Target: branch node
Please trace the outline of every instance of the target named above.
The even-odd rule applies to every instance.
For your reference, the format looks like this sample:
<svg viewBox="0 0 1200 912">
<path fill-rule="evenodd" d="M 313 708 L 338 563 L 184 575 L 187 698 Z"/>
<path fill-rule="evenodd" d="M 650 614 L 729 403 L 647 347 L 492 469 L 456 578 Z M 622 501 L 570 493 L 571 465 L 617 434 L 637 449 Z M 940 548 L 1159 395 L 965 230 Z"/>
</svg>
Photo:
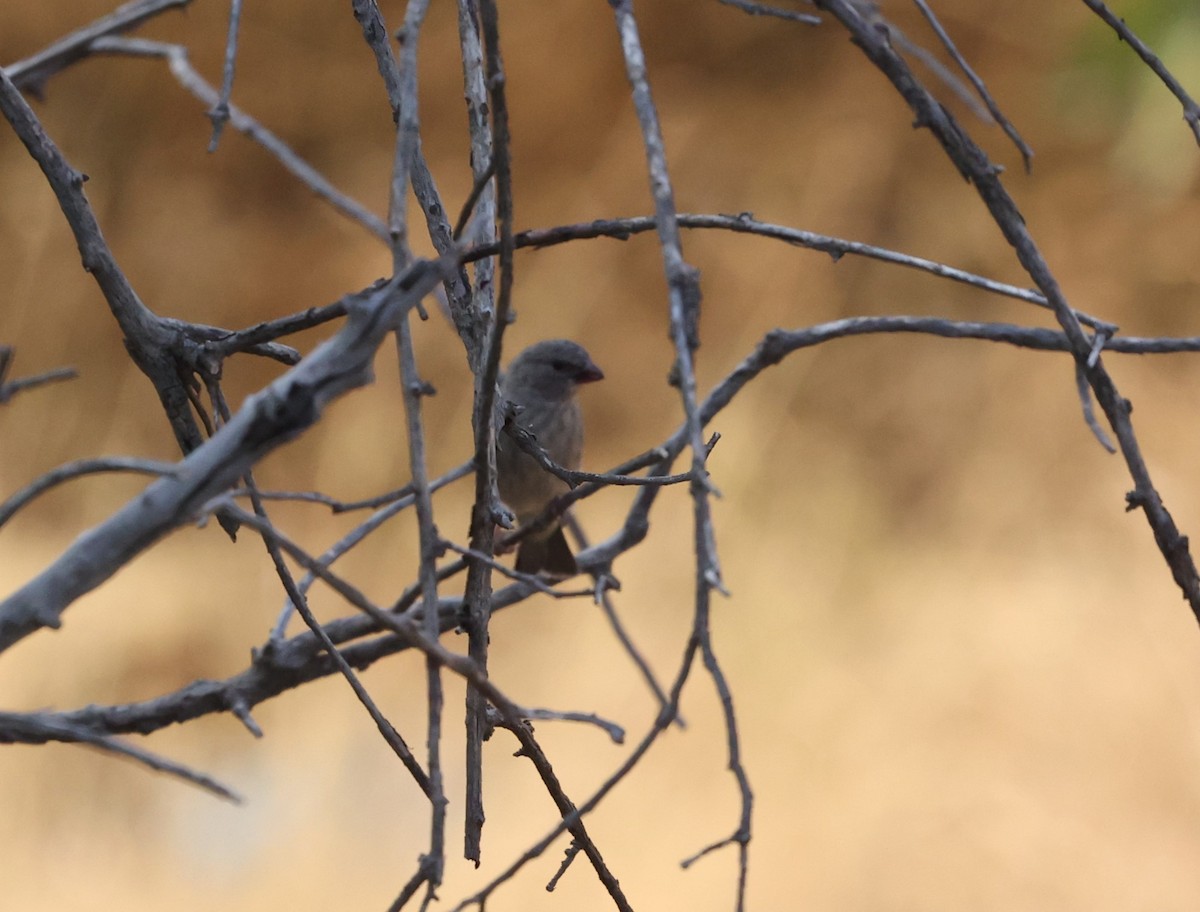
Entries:
<svg viewBox="0 0 1200 912">
<path fill-rule="evenodd" d="M 546 889 L 547 892 L 553 892 L 556 887 L 558 882 L 566 872 L 577 855 L 581 851 L 582 847 L 577 841 L 573 840 L 564 851 L 564 858 L 558 870 L 547 884 Z"/>
<path fill-rule="evenodd" d="M 247 729 L 255 738 L 262 738 L 264 733 L 261 728 L 253 718 L 247 703 L 243 698 L 238 697 L 231 704 L 229 708 L 233 714 Z"/>
<path fill-rule="evenodd" d="M 710 568 L 705 571 L 704 576 L 705 581 L 708 586 L 727 598 L 731 597 L 731 593 L 724 584 L 718 571 L 714 568 Z"/>
<path fill-rule="evenodd" d="M 1093 370 L 1099 361 L 1101 353 L 1107 343 L 1111 337 L 1112 333 L 1106 328 L 1101 328 L 1094 333 L 1090 352 L 1086 362 L 1087 370 Z"/>
<path fill-rule="evenodd" d="M 414 396 L 421 397 L 430 397 L 435 396 L 437 392 L 435 387 L 428 381 L 419 380 L 410 385 L 410 390 Z"/>
</svg>

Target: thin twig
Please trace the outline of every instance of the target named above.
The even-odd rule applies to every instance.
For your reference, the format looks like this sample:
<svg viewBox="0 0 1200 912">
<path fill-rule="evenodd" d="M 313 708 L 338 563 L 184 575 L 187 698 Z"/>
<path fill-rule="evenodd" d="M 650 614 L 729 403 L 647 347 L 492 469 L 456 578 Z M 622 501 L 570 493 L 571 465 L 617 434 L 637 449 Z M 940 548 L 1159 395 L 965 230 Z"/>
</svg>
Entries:
<svg viewBox="0 0 1200 912">
<path fill-rule="evenodd" d="M 300 591 L 283 557 L 277 534 L 264 533 L 262 537 L 279 579 L 292 603 L 308 628 L 321 642 L 323 647 L 349 685 L 355 696 L 367 711 L 382 736 L 425 795 L 433 801 L 438 786 L 430 775 L 423 770 L 408 744 L 379 708 L 349 664 L 312 613 L 305 596 Z M 247 474 L 247 486 L 251 489 L 254 513 L 260 522 L 260 529 L 273 529 L 261 499 L 254 496 L 253 479 Z"/>
<path fill-rule="evenodd" d="M 177 471 L 177 464 L 129 457 L 101 457 L 75 461 L 51 470 L 16 492 L 0 504 L 0 528 L 4 525 L 20 510 L 37 497 L 56 486 L 71 480 L 91 474 L 114 472 L 127 472 L 158 476 L 171 475 Z"/>
<path fill-rule="evenodd" d="M 1182 105 L 1185 119 L 1192 131 L 1198 144 L 1200 144 L 1200 106 L 1187 92 L 1161 61 L 1150 49 L 1128 26 L 1123 20 L 1113 14 L 1101 0 L 1083 0 L 1083 2 L 1105 21 L 1117 34 L 1119 38 L 1127 43 L 1161 80 Z"/>
<path fill-rule="evenodd" d="M 660 712 L 667 707 L 668 699 L 666 694 L 646 659 L 633 641 L 616 611 L 611 594 L 611 587 L 605 583 L 609 580 L 607 570 L 596 573 L 596 595 L 595 600 L 600 606 L 609 625 L 621 646 L 656 699 Z M 581 525 L 568 515 L 567 525 L 580 546 L 579 550 L 586 550 L 590 543 Z M 680 713 L 674 712 L 674 722 L 680 729 L 686 728 L 686 722 Z"/>
<path fill-rule="evenodd" d="M 419 574 L 422 592 L 423 633 L 429 642 L 436 642 L 440 632 L 437 613 L 438 596 L 437 561 L 440 537 L 435 526 L 426 464 L 424 428 L 420 398 L 427 393 L 418 375 L 408 316 L 400 324 L 397 337 L 407 432 L 407 440 L 420 547 Z M 428 886 L 427 896 L 431 896 L 442 883 L 445 861 L 446 797 L 443 784 L 441 748 L 444 697 L 439 664 L 433 656 L 426 656 L 427 707 L 427 760 L 432 788 L 429 794 L 431 806 L 430 848 L 419 864 Z"/>
<path fill-rule="evenodd" d="M 62 614 L 73 601 L 100 584 L 161 537 L 190 520 L 203 505 L 231 486 L 265 454 L 312 426 L 329 402 L 370 380 L 374 353 L 396 320 L 441 281 L 445 271 L 458 265 L 453 257 L 420 262 L 380 290 L 373 302 L 351 312 L 342 331 L 316 348 L 304 361 L 249 398 L 234 418 L 181 462 L 178 475 L 157 480 L 115 514 L 75 540 L 47 569 L 0 602 L 0 652 L 39 629 L 60 626 Z"/>
<path fill-rule="evenodd" d="M 386 225 L 376 216 L 356 201 L 335 188 L 329 180 L 292 150 L 285 142 L 236 105 L 228 104 L 228 123 L 265 149 L 280 162 L 287 171 L 336 210 L 387 244 L 390 240 Z M 220 95 L 191 65 L 186 48 L 180 45 L 140 39 L 102 38 L 90 45 L 93 52 L 130 56 L 159 58 L 166 61 L 171 72 L 180 85 L 200 101 L 211 108 L 220 104 Z"/>
<path fill-rule="evenodd" d="M 20 392 L 35 389 L 50 383 L 60 383 L 64 380 L 72 380 L 80 375 L 75 367 L 53 367 L 48 371 L 32 374 L 28 377 L 19 377 L 13 380 L 7 379 L 8 365 L 12 364 L 12 348 L 0 345 L 0 407 Z"/>
<path fill-rule="evenodd" d="M 592 595 L 591 589 L 573 590 L 564 590 L 556 588 L 537 575 L 529 574 L 509 568 L 494 558 L 467 547 L 463 547 L 444 539 L 441 544 L 444 549 L 452 551 L 472 560 L 485 562 L 495 571 L 516 582 L 527 586 L 532 590 L 556 599 L 586 598 Z"/>
<path fill-rule="evenodd" d="M 461 912 L 472 905 L 483 911 L 487 901 L 498 888 L 510 880 L 528 863 L 543 854 L 555 840 L 570 828 L 575 819 L 584 817 L 598 806 L 641 760 L 671 724 L 684 686 L 689 677 L 697 650 L 694 638 L 690 638 L 671 688 L 667 704 L 654 720 L 646 733 L 625 759 L 589 798 L 579 806 L 574 815 L 557 823 L 544 837 L 534 844 L 477 892 L 461 901 L 450 912 Z"/>
<path fill-rule="evenodd" d="M 508 320 L 514 269 L 513 196 L 505 75 L 499 35 L 499 16 L 495 0 L 479 0 L 479 13 L 483 42 L 492 133 L 490 164 L 495 173 L 499 235 L 499 282 L 494 317 L 486 333 L 487 344 L 483 359 L 475 367 L 476 379 L 472 418 L 476 472 L 475 495 L 470 524 L 470 548 L 477 553 L 493 554 L 496 521 L 499 510 L 496 485 L 495 452 L 495 403 L 503 336 Z M 484 818 L 482 775 L 482 745 L 488 733 L 485 697 L 478 688 L 467 692 L 466 723 L 466 764 L 464 856 L 479 865 Z M 490 563 L 469 558 L 462 624 L 467 632 L 469 657 L 487 674 L 489 616 L 492 588 Z"/>
<path fill-rule="evenodd" d="M 461 240 L 467 227 L 476 216 L 476 208 L 491 185 L 491 181 L 494 176 L 494 169 L 490 160 L 481 173 L 476 177 L 470 194 L 463 204 L 462 208 L 453 228 L 453 237 L 456 241 Z M 494 223 L 481 219 L 486 231 L 486 236 L 479 241 L 482 243 L 489 243 L 494 241 Z M 480 266 L 490 263 L 490 258 L 478 261 Z"/>
<path fill-rule="evenodd" d="M 687 653 L 697 646 L 722 699 L 729 752 L 729 766 L 740 789 L 741 815 L 736 839 L 739 849 L 739 885 L 736 902 L 737 912 L 744 911 L 753 798 L 738 749 L 739 739 L 731 698 L 711 642 L 710 614 L 712 589 L 724 592 L 712 520 L 707 467 L 708 449 L 703 438 L 703 421 L 697 397 L 694 360 L 699 344 L 699 313 L 701 296 L 698 271 L 684 260 L 676 206 L 670 179 L 661 126 L 651 91 L 632 0 L 611 0 L 634 104 L 641 129 L 656 217 L 656 225 L 668 288 L 670 332 L 675 351 L 672 381 L 679 391 L 691 464 L 695 569 L 693 628 Z"/>
<path fill-rule="evenodd" d="M 484 670 L 467 656 L 457 655 L 425 637 L 423 627 L 410 616 L 383 612 L 354 587 L 330 572 L 270 525 L 240 510 L 233 510 L 239 520 L 277 541 L 282 550 L 308 570 L 315 573 L 349 603 L 383 627 L 397 634 L 428 657 L 464 678 L 470 687 L 481 691 L 485 698 L 499 713 L 521 744 L 522 754 L 532 762 L 558 811 L 562 822 L 582 848 L 600 879 L 622 912 L 632 912 L 632 908 L 584 826 L 581 812 L 565 793 L 546 755 L 520 716 L 520 708 L 494 685 Z"/>
<path fill-rule="evenodd" d="M 106 752 L 130 758 L 150 768 L 176 777 L 236 804 L 240 804 L 242 800 L 235 792 L 208 775 L 195 771 L 188 767 L 122 741 L 105 732 L 99 732 L 57 714 L 41 713 L 22 714 L 0 711 L 0 743 L 44 744 L 50 742 L 78 743 L 92 746 Z"/>
<path fill-rule="evenodd" d="M 17 87 L 38 97 L 42 95 L 45 84 L 50 77 L 92 54 L 91 46 L 98 38 L 128 32 L 155 16 L 172 9 L 182 9 L 190 4 L 191 0 L 134 0 L 61 39 L 34 55 L 7 67 L 6 71 Z"/>
<path fill-rule="evenodd" d="M 207 113 L 214 126 L 208 149 L 210 153 L 216 151 L 223 128 L 230 118 L 230 100 L 233 88 L 242 6 L 242 0 L 231 0 L 229 23 L 223 69 L 223 79 L 217 103 Z"/>
<path fill-rule="evenodd" d="M 323 552 L 318 558 L 323 566 L 330 566 L 358 545 L 390 519 L 415 503 L 415 494 L 410 490 L 402 490 L 401 496 L 384 495 L 382 501 L 385 505 Z M 468 461 L 430 483 L 430 490 L 435 491 L 471 473 L 474 465 Z M 291 601 L 287 601 L 283 607 L 270 636 L 271 641 L 277 641 L 283 638 L 292 613 Z M 311 574 L 306 574 L 299 583 L 301 592 L 307 592 L 317 578 Z M 358 505 L 350 504 L 343 509 L 355 509 Z"/>
<path fill-rule="evenodd" d="M 963 82 L 953 70 L 939 59 L 934 53 L 911 39 L 898 27 L 893 23 L 888 22 L 876 13 L 875 18 L 879 25 L 887 29 L 890 41 L 899 49 L 917 59 L 935 76 L 952 91 L 957 98 L 979 119 L 989 123 L 994 120 L 985 106 L 981 104 L 969 86 Z"/>
<path fill-rule="evenodd" d="M 571 842 L 564 851 L 564 858 L 559 868 L 553 877 L 548 881 L 545 890 L 552 893 L 556 888 L 558 883 L 566 872 L 580 851 L 580 847 L 576 842 Z"/>
<path fill-rule="evenodd" d="M 615 744 L 624 744 L 625 732 L 623 727 L 614 722 L 604 719 L 596 714 L 571 711 L 559 711 L 546 709 L 522 708 L 520 712 L 522 717 L 527 720 L 552 721 L 568 721 L 584 723 L 597 727 L 604 731 Z"/>
<path fill-rule="evenodd" d="M 1003 113 L 987 89 L 985 84 L 961 54 L 955 44 L 925 0 L 914 0 L 919 9 L 935 32 L 943 45 L 974 87 L 990 113 L 1021 154 L 1026 173 L 1030 172 L 1033 152 L 1020 135 L 1015 127 Z"/>
<path fill-rule="evenodd" d="M 332 513 L 338 514 L 366 509 L 374 509 L 404 501 L 404 508 L 412 504 L 413 486 L 409 484 L 400 488 L 362 500 L 348 501 L 317 491 L 281 491 L 259 490 L 257 495 L 265 501 L 288 501 L 317 504 L 328 507 Z M 444 476 L 431 482 L 431 490 L 435 490 L 470 473 L 473 467 L 472 463 L 466 462 Z M 246 488 L 236 488 L 229 491 L 229 496 L 236 498 L 250 495 Z"/>
<path fill-rule="evenodd" d="M 1092 391 L 1083 367 L 1076 363 L 1074 366 L 1077 391 L 1086 424 L 1101 445 L 1111 454 L 1117 453 L 1117 448 L 1096 418 L 1093 403 Z"/>
<path fill-rule="evenodd" d="M 396 136 L 389 197 L 388 218 L 389 237 L 393 252 L 393 271 L 401 268 L 410 257 L 408 237 L 407 196 L 420 136 L 420 124 L 418 102 L 418 53 L 420 31 L 428 5 L 428 0 L 408 0 L 403 27 L 400 33 L 401 53 L 397 91 L 398 106 L 394 111 L 396 118 Z"/>
<path fill-rule="evenodd" d="M 822 25 L 822 20 L 816 15 L 797 12 L 749 0 L 719 0 L 720 3 L 734 7 L 751 15 L 773 17 L 804 24 L 815 25 Z"/>
<path fill-rule="evenodd" d="M 532 458 L 546 471 L 561 479 L 572 488 L 586 482 L 595 482 L 602 485 L 623 486 L 668 485 L 691 481 L 693 477 L 690 472 L 675 475 L 650 477 L 611 473 L 594 473 L 568 469 L 555 462 L 538 442 L 535 435 L 516 421 L 517 411 L 510 402 L 505 404 L 502 432 L 512 439 L 521 450 Z"/>
<path fill-rule="evenodd" d="M 827 253 L 836 261 L 846 254 L 866 257 L 926 272 L 997 294 L 1025 301 L 1049 310 L 1053 309 L 1040 292 L 992 280 L 937 262 L 871 245 L 759 221 L 747 213 L 735 215 L 690 214 L 680 213 L 675 217 L 680 228 L 726 230 L 780 240 L 789 244 Z M 655 218 L 642 216 L 622 219 L 601 219 L 590 222 L 521 232 L 515 238 L 518 248 L 538 248 L 574 240 L 605 236 L 625 241 L 631 235 L 656 230 Z M 1084 325 L 1114 333 L 1117 328 L 1111 323 L 1075 310 L 1076 318 Z M 465 261 L 496 255 L 496 245 L 474 247 L 463 256 Z"/>
<path fill-rule="evenodd" d="M 1200 623 L 1200 575 L 1189 549 L 1187 537 L 1181 534 L 1153 483 L 1130 419 L 1131 403 L 1121 395 L 1100 358 L 1092 358 L 1093 347 L 1031 234 L 1021 213 L 999 179 L 999 172 L 983 151 L 928 92 L 882 35 L 863 19 L 856 4 L 847 0 L 814 0 L 819 8 L 827 10 L 841 22 L 870 61 L 887 77 L 915 113 L 917 126 L 929 129 L 965 179 L 972 183 L 1020 262 L 1051 305 L 1076 361 L 1082 366 L 1090 386 L 1116 436 L 1120 451 L 1136 487 L 1129 502 L 1142 509 L 1157 545 L 1196 618 Z"/>
<path fill-rule="evenodd" d="M 473 187 L 480 188 L 478 199 L 472 207 L 475 213 L 474 231 L 481 234 L 472 243 L 498 242 L 497 219 L 497 199 L 495 181 L 486 179 L 495 175 L 494 138 L 490 115 L 490 100 L 478 12 L 478 0 L 457 0 L 457 18 L 463 78 L 463 97 L 466 109 Z M 485 257 L 474 264 L 474 293 L 462 308 L 452 310 L 456 325 L 467 349 L 468 360 L 476 377 L 484 370 L 489 331 L 494 322 L 496 289 L 494 284 L 496 260 Z"/>
<path fill-rule="evenodd" d="M 388 29 L 376 0 L 352 0 L 353 13 L 361 28 L 365 40 L 372 52 L 383 81 L 393 121 L 399 123 L 401 103 L 400 69 L 388 38 Z M 456 248 L 442 199 L 424 156 L 418 135 L 413 159 L 411 177 L 413 191 L 425 217 L 428 233 L 439 255 L 445 255 Z M 482 345 L 481 327 L 474 325 L 469 316 L 472 308 L 472 292 L 463 267 L 448 274 L 443 285 L 452 316 L 473 360 Z"/>
</svg>

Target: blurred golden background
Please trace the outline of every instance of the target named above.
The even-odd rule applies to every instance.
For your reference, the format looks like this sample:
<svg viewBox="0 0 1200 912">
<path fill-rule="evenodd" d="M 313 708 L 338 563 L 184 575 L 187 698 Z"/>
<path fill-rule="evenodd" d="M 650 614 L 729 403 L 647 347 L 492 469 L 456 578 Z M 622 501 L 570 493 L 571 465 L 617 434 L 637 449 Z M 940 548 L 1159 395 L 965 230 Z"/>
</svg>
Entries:
<svg viewBox="0 0 1200 912">
<path fill-rule="evenodd" d="M 1195 910 L 1200 900 L 1200 634 L 1139 513 L 1124 513 L 1128 474 L 1084 426 L 1069 358 L 974 342 L 891 336 L 838 341 L 796 354 L 755 381 L 714 423 L 717 540 L 730 599 L 716 601 L 715 642 L 732 686 L 756 803 L 748 900 L 754 910 Z M 261 742 L 227 716 L 155 733 L 145 746 L 213 774 L 248 798 L 241 808 L 76 745 L 0 748 L 0 907 L 15 909 L 385 909 L 426 847 L 426 804 L 339 678 L 260 705 Z M 637 8 L 681 211 L 737 213 L 897 249 L 1027 285 L 978 199 L 837 25 L 801 27 L 693 0 L 663 0 Z M 1007 170 L 1007 184 L 1074 306 L 1118 323 L 1127 334 L 1197 335 L 1198 151 L 1173 98 L 1084 5 L 962 0 L 938 12 L 963 51 L 1036 153 L 1031 176 L 997 128 L 978 121 L 938 82 L 936 91 Z M 156 313 L 235 328 L 334 300 L 388 272 L 389 252 L 290 178 L 270 155 L 231 130 L 208 155 L 209 120 L 158 61 L 95 58 L 53 79 L 35 110 L 78 169 L 109 243 L 142 298 Z M 68 460 L 109 453 L 176 459 L 176 447 L 149 383 L 134 369 L 41 174 L 7 127 L 0 134 L 0 343 L 15 345 L 17 376 L 72 364 L 80 379 L 23 394 L 0 409 L 0 497 Z M 275 620 L 283 595 L 253 534 L 233 545 L 213 526 L 177 532 L 68 611 L 61 631 L 39 633 L 0 658 L 0 709 L 15 710 L 133 701 L 240 671 Z M 650 212 L 641 143 L 607 3 L 503 4 L 501 23 L 512 115 L 518 228 Z M 585 342 L 608 379 L 585 391 L 589 469 L 601 470 L 664 439 L 678 424 L 659 249 L 644 237 L 581 242 L 519 255 L 509 349 L 563 334 Z M 234 99 L 349 194 L 383 214 L 393 150 L 386 96 L 348 4 L 246 5 Z M 687 233 L 684 253 L 703 271 L 702 391 L 729 371 L 766 331 L 859 314 L 913 313 L 1052 326 L 1048 313 L 921 274 L 720 232 Z M 738 807 L 713 686 L 696 670 L 682 701 L 687 731 L 672 730 L 587 823 L 636 909 L 728 910 L 734 901 L 735 852 L 728 848 L 681 872 L 678 861 L 736 827 Z M 521 704 L 598 712 L 641 736 L 657 707 L 590 603 L 537 598 L 495 618 L 492 647 L 494 680 Z M 384 346 L 373 386 L 338 402 L 312 432 L 268 458 L 258 474 L 265 486 L 365 498 L 408 480 L 394 353 Z M 1200 531 L 1200 358 L 1108 356 L 1156 482 L 1184 534 Z M 488 744 L 483 868 L 461 863 L 461 687 L 450 679 L 446 719 L 451 828 L 444 908 L 477 889 L 554 823 L 554 808 L 504 732 Z M 648 542 L 619 561 L 618 609 L 661 678 L 674 675 L 692 618 L 690 506 L 682 486 L 660 497 Z M 47 494 L 0 531 L 0 592 L 9 593 L 144 485 L 135 477 L 81 480 Z M 420 44 L 425 151 L 452 212 L 471 189 L 453 5 L 434 2 Z M 417 330 L 421 370 L 439 391 L 426 405 L 434 473 L 456 466 L 469 453 L 469 375 L 454 330 L 436 314 Z M 10 0 L 0 13 L 0 64 L 11 64 L 113 8 L 110 0 L 52 4 Z M 1118 4 L 1191 92 L 1200 92 L 1200 15 L 1190 2 Z M 611 905 L 582 860 L 547 894 L 561 845 L 493 897 L 488 910 L 605 909 Z M 542 722 L 536 728 L 570 795 L 582 801 L 626 756 L 594 729 Z M 416 522 L 405 513 L 338 566 L 376 599 L 392 596 L 413 578 Z M 198 1 L 138 33 L 186 44 L 199 70 L 218 83 L 228 5 Z M 424 743 L 423 666 L 404 655 L 367 671 L 365 683 L 412 745 Z M 359 520 L 303 504 L 275 507 L 280 526 L 319 551 Z M 606 490 L 577 510 L 593 539 L 612 533 L 632 494 Z M 279 372 L 277 365 L 240 356 L 225 368 L 234 404 Z M 470 487 L 460 482 L 437 500 L 443 533 L 465 538 Z M 933 45 L 914 8 L 882 4 L 914 42 Z M 318 587 L 313 604 L 328 619 L 347 610 Z M 288 340 L 308 351 L 330 328 Z M 404 4 L 382 4 L 393 29 Z"/>
</svg>

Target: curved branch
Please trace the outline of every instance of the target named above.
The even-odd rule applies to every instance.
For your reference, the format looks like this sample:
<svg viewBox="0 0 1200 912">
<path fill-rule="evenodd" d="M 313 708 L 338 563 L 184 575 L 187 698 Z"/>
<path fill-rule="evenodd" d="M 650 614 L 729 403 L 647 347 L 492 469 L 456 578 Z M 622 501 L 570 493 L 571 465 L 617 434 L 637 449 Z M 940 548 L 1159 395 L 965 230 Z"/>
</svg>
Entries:
<svg viewBox="0 0 1200 912">
<path fill-rule="evenodd" d="M 675 219 L 681 228 L 726 230 L 779 240 L 792 245 L 827 253 L 836 261 L 846 255 L 860 256 L 919 270 L 1000 295 L 1015 298 L 1052 310 L 1045 296 L 1039 292 L 990 279 L 931 260 L 867 244 L 757 220 L 749 213 L 734 215 L 678 213 Z M 523 231 L 514 237 L 518 249 L 550 246 L 574 240 L 608 237 L 624 241 L 633 235 L 656 230 L 657 222 L 651 215 L 624 218 L 594 220 L 590 222 Z M 1081 324 L 1113 334 L 1117 326 L 1077 310 L 1073 313 Z M 470 248 L 464 256 L 464 263 L 495 255 L 498 249 L 494 243 Z"/>
<path fill-rule="evenodd" d="M 12 495 L 0 504 L 0 528 L 4 525 L 20 510 L 37 497 L 54 487 L 71 480 L 90 474 L 110 472 L 130 472 L 157 476 L 170 475 L 176 471 L 176 464 L 129 457 L 102 457 L 75 461 L 59 467 L 45 474 Z"/>
<path fill-rule="evenodd" d="M 934 99 L 888 42 L 886 26 L 865 20 L 858 5 L 847 0 L 815 0 L 817 6 L 837 17 L 869 59 L 886 76 L 915 113 L 917 126 L 929 129 L 964 178 L 973 185 L 1020 262 L 1051 305 L 1071 350 L 1116 436 L 1119 448 L 1136 488 L 1125 497 L 1130 508 L 1142 508 L 1159 549 L 1196 619 L 1200 623 L 1200 578 L 1186 538 L 1180 532 L 1153 483 L 1132 426 L 1130 402 L 1122 396 L 1099 358 L 1025 223 L 1023 216 L 1000 180 L 999 170 L 943 106 Z"/>
<path fill-rule="evenodd" d="M 6 71 L 17 87 L 37 97 L 41 96 L 48 79 L 92 53 L 91 46 L 97 39 L 130 31 L 152 18 L 170 9 L 182 9 L 190 4 L 192 0 L 133 0 L 115 11 L 72 33 L 32 56 L 7 67 Z"/>
<path fill-rule="evenodd" d="M 190 768 L 119 740 L 110 735 L 72 721 L 58 714 L 40 713 L 23 714 L 0 712 L 0 743 L 42 744 L 49 742 L 77 743 L 92 746 L 106 752 L 132 759 L 154 770 L 169 774 L 199 787 L 235 804 L 240 804 L 242 800 L 236 793 L 213 778 Z"/>
</svg>

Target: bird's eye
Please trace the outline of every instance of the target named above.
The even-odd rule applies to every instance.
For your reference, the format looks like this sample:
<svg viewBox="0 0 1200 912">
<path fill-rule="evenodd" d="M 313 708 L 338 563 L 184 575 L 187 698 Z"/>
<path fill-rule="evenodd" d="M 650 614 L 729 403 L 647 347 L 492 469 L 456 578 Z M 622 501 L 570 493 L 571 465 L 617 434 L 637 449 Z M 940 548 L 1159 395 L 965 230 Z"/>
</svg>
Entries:
<svg viewBox="0 0 1200 912">
<path fill-rule="evenodd" d="M 557 372 L 566 372 L 570 369 L 568 363 L 562 360 L 555 359 L 551 363 L 552 368 Z"/>
</svg>

